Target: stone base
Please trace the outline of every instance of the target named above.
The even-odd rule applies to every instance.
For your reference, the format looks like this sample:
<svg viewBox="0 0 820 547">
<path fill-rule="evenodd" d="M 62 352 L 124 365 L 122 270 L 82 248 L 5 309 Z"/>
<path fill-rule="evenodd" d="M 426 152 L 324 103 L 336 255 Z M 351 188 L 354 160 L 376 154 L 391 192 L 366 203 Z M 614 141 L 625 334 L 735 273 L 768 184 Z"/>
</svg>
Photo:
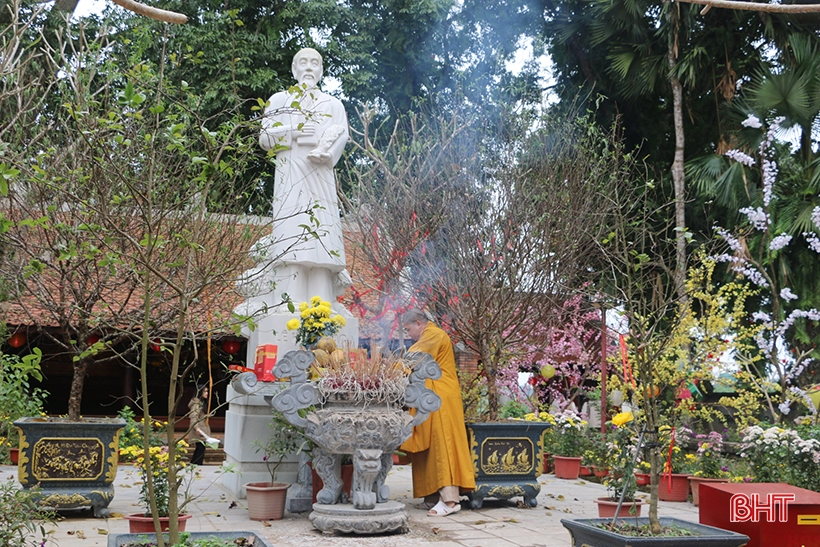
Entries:
<svg viewBox="0 0 820 547">
<path fill-rule="evenodd" d="M 388 501 L 376 504 L 375 509 L 363 510 L 356 510 L 352 504 L 313 504 L 313 512 L 308 516 L 314 527 L 326 533 L 376 534 L 397 531 L 404 532 L 408 530 L 409 516 L 404 504 L 396 501 Z"/>
</svg>

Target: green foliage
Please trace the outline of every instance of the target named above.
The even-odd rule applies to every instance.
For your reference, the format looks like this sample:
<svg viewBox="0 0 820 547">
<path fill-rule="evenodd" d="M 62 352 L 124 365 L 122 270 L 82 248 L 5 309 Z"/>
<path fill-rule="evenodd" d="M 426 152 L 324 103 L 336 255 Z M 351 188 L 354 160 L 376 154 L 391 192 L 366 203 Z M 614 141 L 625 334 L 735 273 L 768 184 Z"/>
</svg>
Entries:
<svg viewBox="0 0 820 547">
<path fill-rule="evenodd" d="M 610 447 L 609 437 L 608 433 L 598 433 L 590 431 L 588 447 L 583 454 L 583 465 L 595 467 L 602 469 L 607 468 L 611 466 Z"/>
<path fill-rule="evenodd" d="M 270 424 L 271 436 L 266 440 L 257 440 L 253 442 L 258 452 L 262 452 L 264 461 L 270 475 L 270 483 L 276 482 L 276 471 L 287 456 L 296 454 L 302 451 L 309 452 L 313 449 L 311 442 L 304 436 L 304 432 L 299 428 L 289 423 L 281 412 L 274 411 Z"/>
<path fill-rule="evenodd" d="M 45 545 L 50 533 L 45 530 L 44 523 L 53 523 L 57 515 L 50 511 L 43 510 L 37 500 L 39 493 L 37 486 L 30 489 L 20 489 L 15 480 L 10 476 L 7 480 L 0 482 L 0 513 L 2 517 L 0 521 L 0 544 L 4 547 L 28 547 Z"/>
<path fill-rule="evenodd" d="M 19 444 L 18 433 L 13 423 L 17 419 L 29 416 L 37 417 L 43 414 L 43 406 L 48 395 L 46 391 L 31 385 L 32 379 L 42 380 L 42 375 L 40 369 L 41 352 L 38 347 L 33 349 L 34 353 L 21 358 L 12 354 L 0 354 L 0 459 L 8 462 L 9 448 L 16 448 Z"/>
<path fill-rule="evenodd" d="M 520 419 L 525 417 L 525 415 L 531 412 L 530 406 L 522 402 L 511 400 L 502 405 L 499 411 L 499 417 L 503 419 L 512 418 Z"/>
</svg>

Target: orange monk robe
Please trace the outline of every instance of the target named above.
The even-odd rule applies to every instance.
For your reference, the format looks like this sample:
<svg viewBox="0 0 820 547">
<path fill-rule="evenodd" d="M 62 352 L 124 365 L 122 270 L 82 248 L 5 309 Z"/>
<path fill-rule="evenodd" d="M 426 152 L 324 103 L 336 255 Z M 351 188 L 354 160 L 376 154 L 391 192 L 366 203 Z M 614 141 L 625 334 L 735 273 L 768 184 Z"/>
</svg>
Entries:
<svg viewBox="0 0 820 547">
<path fill-rule="evenodd" d="M 407 351 L 428 353 L 439 363 L 443 376 L 438 380 L 426 380 L 426 386 L 437 394 L 442 400 L 440 409 L 432 414 L 421 424 L 414 427 L 412 437 L 400 446 L 400 450 L 409 453 L 412 462 L 413 494 L 416 499 L 434 494 L 442 487 L 455 485 L 464 490 L 473 490 L 475 486 L 474 470 L 465 427 L 461 391 L 459 383 L 452 344 L 447 334 L 429 321 L 419 338 Z"/>
</svg>

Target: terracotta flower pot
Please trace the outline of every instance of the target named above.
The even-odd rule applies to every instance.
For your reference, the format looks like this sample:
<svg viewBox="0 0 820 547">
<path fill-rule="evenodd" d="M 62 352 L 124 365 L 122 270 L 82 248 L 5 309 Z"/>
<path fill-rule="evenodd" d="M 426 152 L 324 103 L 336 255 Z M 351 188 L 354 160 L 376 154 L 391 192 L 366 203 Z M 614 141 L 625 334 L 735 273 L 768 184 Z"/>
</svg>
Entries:
<svg viewBox="0 0 820 547">
<path fill-rule="evenodd" d="M 556 478 L 573 480 L 579 477 L 582 457 L 569 457 L 553 455 L 555 466 L 555 474 Z"/>
<path fill-rule="evenodd" d="M 284 516 L 285 506 L 287 495 L 287 491 L 291 484 L 281 483 L 257 482 L 259 483 L 249 483 L 245 485 L 247 496 L 249 519 L 254 520 L 262 521 L 269 520 L 281 520 Z"/>
<path fill-rule="evenodd" d="M 651 483 L 651 479 L 650 474 L 646 473 L 642 473 L 636 472 L 635 474 L 637 486 L 647 486 Z"/>
<path fill-rule="evenodd" d="M 699 506 L 699 485 L 704 482 L 719 483 L 728 483 L 730 479 L 724 478 L 711 478 L 691 476 L 690 475 L 689 479 L 692 495 L 692 502 L 694 506 Z"/>
<path fill-rule="evenodd" d="M 579 473 L 579 476 L 584 477 L 593 475 L 593 471 L 590 467 L 581 465 Z"/>
<path fill-rule="evenodd" d="M 155 533 L 155 530 L 153 517 L 145 515 L 141 513 L 125 515 L 123 518 L 129 521 L 129 532 L 135 534 L 140 533 Z M 178 518 L 178 527 L 180 532 L 185 531 L 187 521 L 193 516 L 190 514 L 180 514 Z M 159 517 L 160 522 L 162 527 L 162 531 L 168 531 L 169 527 L 169 517 Z"/>
<path fill-rule="evenodd" d="M 670 482 L 670 474 L 661 474 L 660 483 L 658 489 L 658 496 L 661 501 L 684 502 L 688 500 L 689 492 L 689 474 L 678 474 L 672 473 Z"/>
<path fill-rule="evenodd" d="M 551 454 L 544 454 L 542 474 L 547 474 L 553 472 L 553 463 Z"/>
<path fill-rule="evenodd" d="M 13 465 L 17 465 L 19 461 L 19 448 L 10 448 L 9 451 L 10 460 Z"/>
<path fill-rule="evenodd" d="M 609 473 L 609 469 L 595 466 L 593 466 L 593 472 L 595 477 L 598 478 L 602 478 L 606 477 Z"/>
<path fill-rule="evenodd" d="M 601 497 L 593 501 L 598 505 L 599 518 L 607 518 L 616 516 L 616 512 L 618 504 L 617 500 L 613 501 L 608 497 Z M 632 501 L 624 501 L 617 515 L 619 517 L 641 516 L 642 500 L 634 500 Z M 633 506 L 635 509 L 635 513 L 631 513 Z"/>
</svg>

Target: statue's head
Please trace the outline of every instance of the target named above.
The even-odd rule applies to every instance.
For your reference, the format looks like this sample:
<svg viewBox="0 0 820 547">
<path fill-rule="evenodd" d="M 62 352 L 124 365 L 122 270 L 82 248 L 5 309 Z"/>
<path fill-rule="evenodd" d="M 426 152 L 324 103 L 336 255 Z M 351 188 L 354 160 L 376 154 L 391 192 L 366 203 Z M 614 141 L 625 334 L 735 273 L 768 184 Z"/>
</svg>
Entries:
<svg viewBox="0 0 820 547">
<path fill-rule="evenodd" d="M 292 64 L 292 71 L 294 77 L 300 85 L 305 84 L 309 87 L 313 87 L 319 84 L 322 78 L 323 72 L 322 57 L 316 49 L 308 48 L 304 48 L 295 54 Z"/>
</svg>

